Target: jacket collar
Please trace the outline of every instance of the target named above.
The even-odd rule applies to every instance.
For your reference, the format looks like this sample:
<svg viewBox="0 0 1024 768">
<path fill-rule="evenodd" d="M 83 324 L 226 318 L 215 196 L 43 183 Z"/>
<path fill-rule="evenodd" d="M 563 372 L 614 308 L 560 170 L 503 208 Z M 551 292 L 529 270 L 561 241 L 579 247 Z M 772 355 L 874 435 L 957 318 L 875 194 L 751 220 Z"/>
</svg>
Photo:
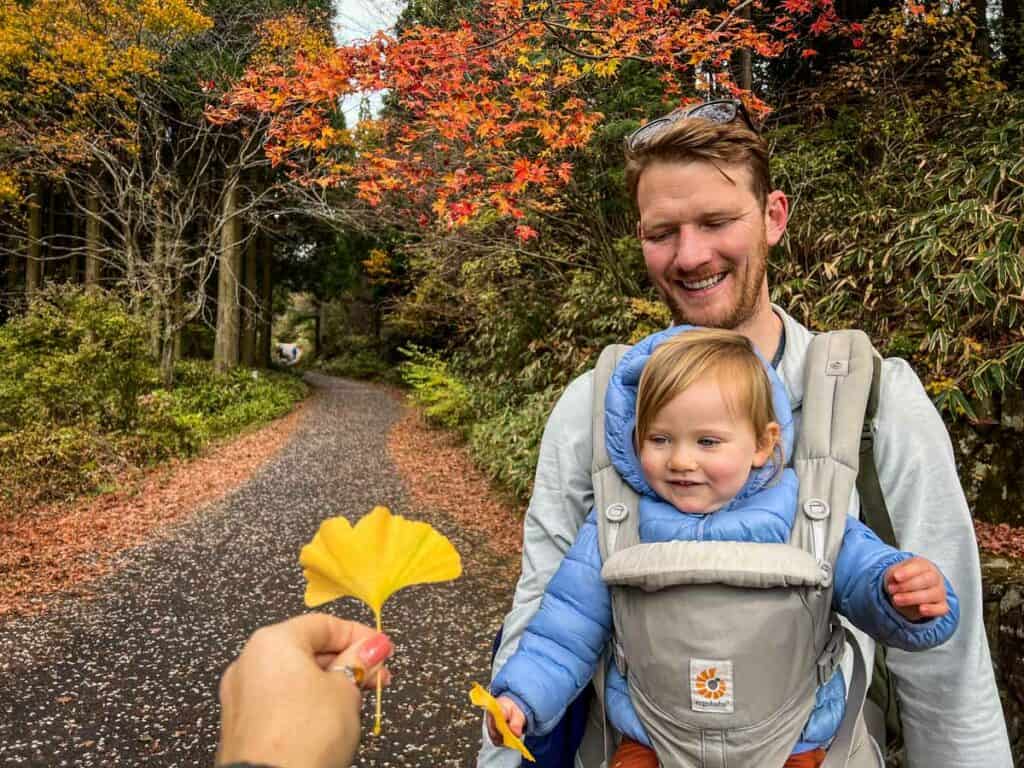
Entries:
<svg viewBox="0 0 1024 768">
<path fill-rule="evenodd" d="M 814 334 L 778 306 L 772 303 L 772 308 L 782 321 L 786 340 L 786 345 L 782 360 L 777 368 L 777 372 L 783 383 L 789 398 L 790 408 L 795 411 L 801 408 L 805 388 L 804 377 L 804 370 L 807 351 L 811 340 Z"/>
</svg>

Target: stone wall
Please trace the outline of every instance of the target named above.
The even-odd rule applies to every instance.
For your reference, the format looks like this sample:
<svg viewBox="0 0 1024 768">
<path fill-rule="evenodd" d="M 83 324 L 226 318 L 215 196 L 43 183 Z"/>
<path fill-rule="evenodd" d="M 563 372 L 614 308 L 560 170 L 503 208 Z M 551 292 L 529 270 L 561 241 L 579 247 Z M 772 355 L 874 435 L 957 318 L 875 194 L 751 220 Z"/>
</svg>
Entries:
<svg viewBox="0 0 1024 768">
<path fill-rule="evenodd" d="M 978 408 L 978 419 L 973 423 L 962 420 L 947 424 L 952 440 L 961 482 L 970 505 L 979 519 L 988 522 L 1024 526 L 1024 396 L 1021 389 L 1010 387 L 997 398 L 989 399 Z"/>
<path fill-rule="evenodd" d="M 982 555 L 984 613 L 987 632 L 1008 729 L 1015 766 L 1024 767 L 1024 562 L 1006 558 Z"/>
</svg>

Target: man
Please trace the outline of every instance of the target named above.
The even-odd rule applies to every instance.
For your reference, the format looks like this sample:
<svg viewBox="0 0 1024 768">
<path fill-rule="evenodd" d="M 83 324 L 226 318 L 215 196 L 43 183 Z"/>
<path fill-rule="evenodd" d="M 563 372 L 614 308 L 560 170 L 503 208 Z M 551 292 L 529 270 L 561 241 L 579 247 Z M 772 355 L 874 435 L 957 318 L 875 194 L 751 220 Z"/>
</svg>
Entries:
<svg viewBox="0 0 1024 768">
<path fill-rule="evenodd" d="M 789 215 L 787 195 L 771 186 L 767 148 L 738 102 L 720 100 L 650 122 L 627 139 L 625 180 L 639 210 L 638 233 L 649 275 L 677 322 L 734 329 L 746 335 L 776 368 L 787 387 L 798 431 L 803 391 L 803 367 L 811 332 L 770 302 L 766 269 L 768 250 L 783 238 Z M 899 695 L 908 767 L 913 768 L 1013 766 L 983 625 L 979 562 L 969 511 L 958 481 L 950 442 L 943 424 L 916 375 L 903 360 L 893 359 L 883 362 L 879 407 L 874 424 L 874 458 L 899 545 L 933 561 L 949 578 L 961 600 L 961 624 L 952 641 L 923 654 L 890 651 L 887 662 Z M 547 585 L 592 505 L 591 469 L 592 374 L 588 372 L 569 384 L 550 416 L 542 441 L 532 497 L 525 523 L 522 572 L 494 666 L 496 672 L 513 652 Z M 492 747 L 485 733 L 478 765 L 487 768 L 519 765 L 518 754 Z M 872 641 L 860 635 L 866 659 L 873 656 Z"/>
</svg>

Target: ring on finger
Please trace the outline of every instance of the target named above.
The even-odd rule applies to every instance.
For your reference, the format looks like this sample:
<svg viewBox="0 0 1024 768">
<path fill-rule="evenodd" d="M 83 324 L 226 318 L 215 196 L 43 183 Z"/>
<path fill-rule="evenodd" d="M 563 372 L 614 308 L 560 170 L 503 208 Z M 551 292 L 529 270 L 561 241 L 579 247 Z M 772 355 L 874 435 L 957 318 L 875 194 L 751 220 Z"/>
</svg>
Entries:
<svg viewBox="0 0 1024 768">
<path fill-rule="evenodd" d="M 328 671 L 333 672 L 339 672 L 343 674 L 355 685 L 360 686 L 364 679 L 365 673 L 362 667 L 346 664 L 338 664 L 330 667 Z"/>
</svg>

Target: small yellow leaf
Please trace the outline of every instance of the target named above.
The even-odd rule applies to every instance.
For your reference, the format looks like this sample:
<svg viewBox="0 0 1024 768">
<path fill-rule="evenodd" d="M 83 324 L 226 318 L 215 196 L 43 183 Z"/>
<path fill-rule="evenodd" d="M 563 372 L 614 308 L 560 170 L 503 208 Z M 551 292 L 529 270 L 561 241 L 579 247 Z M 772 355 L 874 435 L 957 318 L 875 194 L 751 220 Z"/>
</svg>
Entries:
<svg viewBox="0 0 1024 768">
<path fill-rule="evenodd" d="M 520 739 L 512 733 L 506 721 L 502 710 L 496 699 L 485 689 L 475 682 L 469 693 L 471 703 L 484 709 L 492 715 L 496 725 L 503 738 L 503 743 L 505 747 L 519 751 L 528 761 L 535 762 L 535 759 Z"/>
</svg>

